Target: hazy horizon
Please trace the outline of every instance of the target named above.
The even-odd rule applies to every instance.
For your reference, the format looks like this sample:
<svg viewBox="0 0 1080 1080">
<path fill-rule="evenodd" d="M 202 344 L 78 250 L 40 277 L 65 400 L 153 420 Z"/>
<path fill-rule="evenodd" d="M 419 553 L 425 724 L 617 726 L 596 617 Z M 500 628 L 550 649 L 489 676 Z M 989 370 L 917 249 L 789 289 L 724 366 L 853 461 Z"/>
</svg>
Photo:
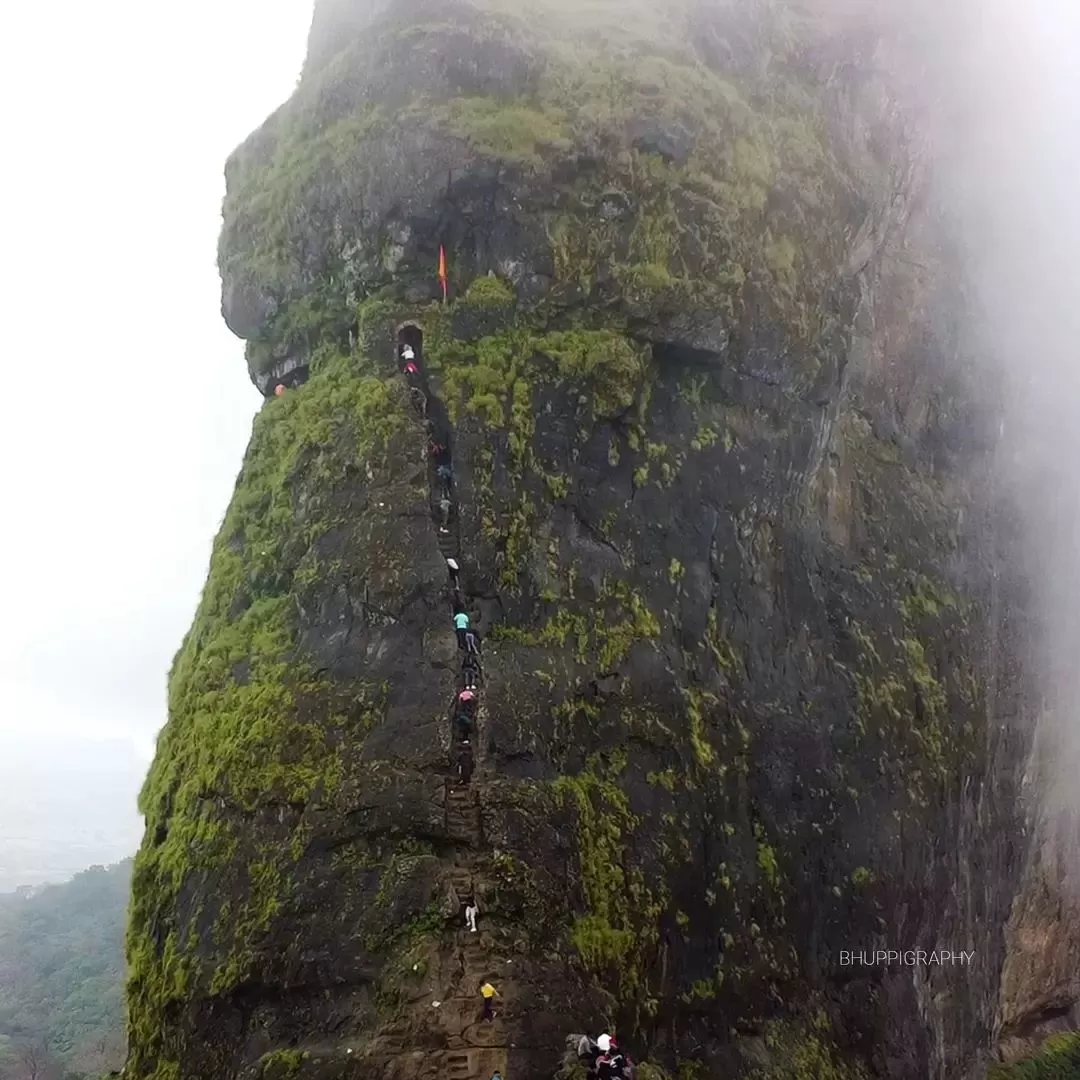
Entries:
<svg viewBox="0 0 1080 1080">
<path fill-rule="evenodd" d="M 133 853 L 142 831 L 135 801 L 166 713 L 166 674 L 197 606 L 215 533 L 232 491 L 260 397 L 248 379 L 242 346 L 220 319 L 216 252 L 226 156 L 292 92 L 302 64 L 312 0 L 201 0 L 169 10 L 126 0 L 89 5 L 61 0 L 49 5 L 6 5 L 0 15 L 0 87 L 9 165 L 0 177 L 5 256 L 0 276 L 5 304 L 5 350 L 18 377 L 10 384 L 0 438 L 9 518 L 0 532 L 0 560 L 8 571 L 0 630 L 0 890 L 54 879 Z"/>
<path fill-rule="evenodd" d="M 134 854 L 142 836 L 142 822 L 131 800 L 131 790 L 140 786 L 146 764 L 125 739 L 71 739 L 57 745 L 44 745 L 40 739 L 7 740 L 0 764 L 0 893 L 10 892 L 20 886 L 63 882 L 92 865 L 110 865 Z"/>
</svg>

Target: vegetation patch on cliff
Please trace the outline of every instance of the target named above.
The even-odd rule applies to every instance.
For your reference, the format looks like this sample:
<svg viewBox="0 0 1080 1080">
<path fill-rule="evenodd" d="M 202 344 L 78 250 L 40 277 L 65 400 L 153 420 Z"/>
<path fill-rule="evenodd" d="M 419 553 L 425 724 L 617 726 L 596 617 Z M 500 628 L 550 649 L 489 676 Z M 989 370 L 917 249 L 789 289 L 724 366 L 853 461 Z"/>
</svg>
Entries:
<svg viewBox="0 0 1080 1080">
<path fill-rule="evenodd" d="M 393 107 L 372 102 L 363 85 L 350 82 L 347 57 L 305 77 L 295 96 L 232 156 L 219 257 L 228 295 L 253 329 L 251 359 L 254 370 L 266 370 L 274 359 L 342 341 L 357 300 L 392 281 L 410 255 L 409 228 L 388 234 L 380 221 L 356 234 L 343 227 L 355 205 L 368 203 L 378 163 L 398 155 L 403 127 L 453 155 L 498 162 L 510 187 L 521 191 L 520 212 L 547 230 L 560 300 L 579 308 L 595 293 L 621 296 L 627 313 L 640 318 L 695 310 L 736 320 L 746 280 L 755 279 L 808 357 L 802 379 L 811 381 L 836 316 L 824 298 L 845 255 L 844 223 L 860 220 L 850 181 L 835 153 L 819 104 L 795 66 L 782 63 L 796 40 L 778 12 L 757 26 L 777 55 L 766 76 L 750 65 L 723 71 L 708 65 L 686 41 L 658 56 L 653 47 L 620 48 L 598 36 L 556 43 L 538 27 L 505 15 L 475 28 L 482 39 L 500 43 L 521 67 L 520 85 L 487 94 L 450 92 L 421 62 Z M 407 29 L 424 35 L 424 50 L 453 54 L 479 47 L 448 23 Z M 565 192 L 556 210 L 531 205 L 529 176 Z M 390 56 L 362 55 L 368 78 L 375 81 Z M 559 173 L 578 156 L 593 163 L 570 178 Z M 446 144 L 464 143 L 465 156 Z"/>
<path fill-rule="evenodd" d="M 747 1074 L 747 1080 L 868 1080 L 868 1074 L 861 1065 L 846 1060 L 841 1056 L 830 1035 L 830 1023 L 822 1012 L 805 1023 L 787 1022 L 772 1022 L 767 1027 L 764 1041 L 770 1057 L 774 1059 L 774 1064 L 754 1069 Z"/>
<path fill-rule="evenodd" d="M 148 836 L 135 861 L 132 914 L 128 936 L 128 994 L 134 1044 L 143 1055 L 159 1047 L 162 1009 L 191 991 L 193 978 L 207 977 L 209 993 L 223 992 L 248 974 L 254 945 L 284 901 L 290 869 L 303 852 L 303 832 L 265 852 L 249 849 L 236 822 L 268 801 L 295 808 L 332 800 L 342 779 L 342 744 L 330 741 L 330 731 L 365 733 L 372 719 L 361 710 L 334 718 L 342 688 L 329 686 L 296 651 L 296 577 L 317 538 L 335 523 L 332 498 L 348 471 L 376 467 L 408 417 L 402 388 L 372 375 L 357 356 L 328 359 L 303 387 L 268 403 L 256 418 L 251 443 L 229 508 L 214 546 L 209 576 L 196 617 L 174 662 L 169 684 L 169 721 L 159 737 L 158 752 L 140 797 Z M 220 913 L 212 937 L 221 961 L 206 973 L 197 961 L 199 911 L 181 911 L 184 886 L 230 865 L 244 878 L 236 910 Z M 380 708 L 379 689 L 364 685 L 350 691 L 370 713 Z M 158 937 L 159 912 L 169 912 L 163 937 Z"/>
<path fill-rule="evenodd" d="M 642 871 L 634 865 L 634 833 L 641 822 L 630 812 L 627 796 L 615 780 L 626 761 L 617 754 L 604 761 L 594 756 L 583 773 L 558 779 L 552 786 L 557 799 L 574 811 L 577 823 L 579 872 L 587 910 L 575 919 L 570 938 L 588 968 L 625 1002 L 639 1000 L 644 989 L 647 963 L 658 937 L 658 917 L 667 901 L 665 888 L 649 889 Z"/>
<path fill-rule="evenodd" d="M 1080 1034 L 1069 1032 L 1049 1037 L 1037 1054 L 1008 1066 L 996 1065 L 989 1070 L 988 1080 L 1076 1080 L 1080 1075 Z"/>
</svg>

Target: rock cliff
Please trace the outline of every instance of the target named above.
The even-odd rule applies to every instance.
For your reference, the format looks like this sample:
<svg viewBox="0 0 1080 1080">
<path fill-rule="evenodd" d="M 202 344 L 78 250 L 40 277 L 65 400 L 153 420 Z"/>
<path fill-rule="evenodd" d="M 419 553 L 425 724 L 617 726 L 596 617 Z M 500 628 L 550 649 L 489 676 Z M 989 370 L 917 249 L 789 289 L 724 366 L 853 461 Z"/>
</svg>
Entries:
<svg viewBox="0 0 1080 1080">
<path fill-rule="evenodd" d="M 141 799 L 148 830 L 136 864 L 129 943 L 130 1078 L 188 1080 L 360 1077 L 538 1080 L 558 1070 L 567 1033 L 608 1027 L 648 1067 L 687 1077 L 975 1077 L 992 1040 L 1007 918 L 1019 869 L 1018 769 L 1027 748 L 1024 593 L 1011 568 L 1016 529 L 993 490 L 993 395 L 977 383 L 955 332 L 963 279 L 925 183 L 926 158 L 892 86 L 882 44 L 817 14 L 768 3 L 630 8 L 596 1 L 525 19 L 494 2 L 319 0 L 298 90 L 229 160 L 220 256 L 225 321 L 244 340 L 253 381 L 267 395 L 218 539 L 199 610 L 170 673 L 170 716 Z M 460 559 L 462 595 L 484 645 L 475 775 L 466 789 L 451 785 L 451 704 L 460 682 L 446 555 Z M 861 966 L 842 954 L 872 949 L 971 951 L 968 964 Z M 455 476 L 450 534 L 437 533 L 431 437 L 449 451 Z M 397 341 L 417 347 L 425 394 L 418 402 L 399 369 Z M 477 1021 L 485 978 L 501 993 L 494 1023 Z M 476 892 L 480 931 L 465 930 L 460 900 Z M 435 274 L 441 246 L 448 257 L 448 304 Z"/>
</svg>

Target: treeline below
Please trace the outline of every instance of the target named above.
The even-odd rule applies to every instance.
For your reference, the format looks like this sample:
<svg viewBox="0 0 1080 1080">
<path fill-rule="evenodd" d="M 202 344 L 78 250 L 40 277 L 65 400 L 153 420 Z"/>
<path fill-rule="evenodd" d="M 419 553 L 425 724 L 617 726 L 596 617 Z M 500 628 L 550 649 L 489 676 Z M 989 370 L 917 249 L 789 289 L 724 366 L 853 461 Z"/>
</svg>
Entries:
<svg viewBox="0 0 1080 1080">
<path fill-rule="evenodd" d="M 95 1078 L 122 1066 L 126 1050 L 124 1023 L 124 930 L 132 863 L 130 859 L 108 868 L 97 866 L 83 872 L 64 885 L 48 886 L 29 895 L 0 894 L 0 1080 L 81 1080 Z"/>
</svg>

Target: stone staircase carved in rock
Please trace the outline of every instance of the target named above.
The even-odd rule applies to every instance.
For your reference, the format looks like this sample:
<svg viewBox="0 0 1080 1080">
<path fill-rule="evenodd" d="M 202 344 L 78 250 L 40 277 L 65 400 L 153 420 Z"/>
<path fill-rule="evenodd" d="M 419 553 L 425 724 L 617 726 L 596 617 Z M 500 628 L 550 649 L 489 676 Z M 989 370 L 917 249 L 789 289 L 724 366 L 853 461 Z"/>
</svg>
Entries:
<svg viewBox="0 0 1080 1080">
<path fill-rule="evenodd" d="M 471 788 L 451 785 L 447 792 L 445 804 L 446 830 L 448 837 L 452 840 L 478 848 L 482 842 L 482 831 L 480 821 L 480 809 Z"/>
<path fill-rule="evenodd" d="M 506 1078 L 508 1039 L 497 997 L 494 1021 L 482 1021 L 483 1002 L 479 988 L 489 978 L 499 989 L 501 963 L 496 938 L 484 924 L 486 914 L 481 907 L 479 932 L 469 932 L 464 920 L 464 904 L 473 895 L 482 901 L 484 881 L 484 840 L 479 793 L 475 786 L 459 787 L 453 779 L 447 783 L 444 805 L 446 837 L 459 849 L 449 868 L 449 884 L 460 905 L 454 945 L 456 975 L 434 1011 L 435 1039 L 444 1042 L 445 1050 L 427 1053 L 416 1080 L 488 1080 L 496 1070 Z M 445 406 L 433 392 L 423 372 L 422 341 L 416 350 L 432 438 L 451 450 L 451 431 Z M 406 1023 L 385 1028 L 379 1041 L 402 1059 L 410 1049 L 416 1052 L 416 1028 Z M 443 558 L 461 561 L 459 525 L 460 506 L 456 506 L 448 533 L 436 530 L 438 548 Z M 487 717 L 481 693 L 478 703 L 474 749 L 476 770 L 472 782 L 474 786 L 484 768 L 482 747 Z M 434 485 L 434 466 L 432 462 L 432 499 L 440 495 Z M 410 1031 L 414 1041 L 408 1045 Z"/>
</svg>

